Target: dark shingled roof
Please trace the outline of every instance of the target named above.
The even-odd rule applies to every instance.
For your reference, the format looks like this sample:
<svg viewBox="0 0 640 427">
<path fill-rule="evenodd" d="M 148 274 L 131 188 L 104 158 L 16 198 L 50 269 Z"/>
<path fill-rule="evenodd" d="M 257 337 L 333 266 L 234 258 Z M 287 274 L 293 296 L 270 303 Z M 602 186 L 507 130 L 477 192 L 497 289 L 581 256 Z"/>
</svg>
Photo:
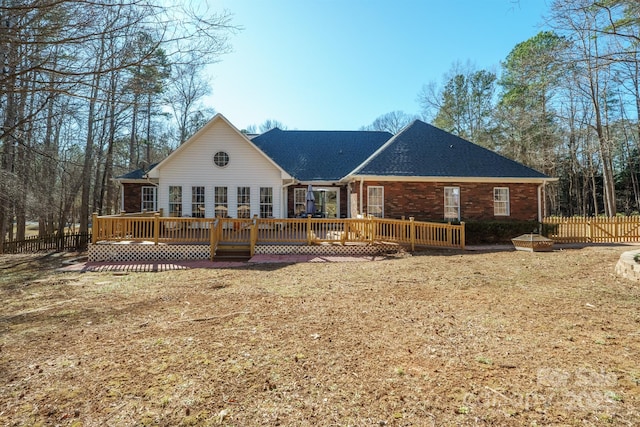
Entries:
<svg viewBox="0 0 640 427">
<path fill-rule="evenodd" d="M 144 179 L 145 175 L 154 167 L 159 163 L 153 163 L 147 167 L 138 169 L 117 177 L 114 179 L 123 180 L 127 180 Z"/>
<path fill-rule="evenodd" d="M 367 131 L 299 131 L 281 130 L 276 128 L 252 139 L 253 143 L 292 176 L 301 181 L 337 181 L 344 177 L 352 171 L 393 136 L 389 132 Z"/>
<path fill-rule="evenodd" d="M 507 178 L 548 178 L 546 175 L 454 135 L 419 120 L 416 120 L 402 131 L 379 153 L 356 171 L 354 175 L 393 176 L 446 177 L 484 177 Z"/>
</svg>

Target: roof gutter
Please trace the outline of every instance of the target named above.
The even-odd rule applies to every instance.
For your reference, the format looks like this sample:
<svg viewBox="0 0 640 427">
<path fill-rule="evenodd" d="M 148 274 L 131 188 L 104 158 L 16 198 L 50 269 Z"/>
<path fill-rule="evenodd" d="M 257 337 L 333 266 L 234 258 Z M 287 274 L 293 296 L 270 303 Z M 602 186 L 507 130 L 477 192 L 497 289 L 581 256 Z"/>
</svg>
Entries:
<svg viewBox="0 0 640 427">
<path fill-rule="evenodd" d="M 560 178 L 544 177 L 471 177 L 449 176 L 402 176 L 358 175 L 354 175 L 353 178 L 362 180 L 373 181 L 381 181 L 386 182 L 390 181 L 399 182 L 462 182 L 485 183 L 527 183 L 540 184 L 548 182 L 557 182 Z"/>
</svg>

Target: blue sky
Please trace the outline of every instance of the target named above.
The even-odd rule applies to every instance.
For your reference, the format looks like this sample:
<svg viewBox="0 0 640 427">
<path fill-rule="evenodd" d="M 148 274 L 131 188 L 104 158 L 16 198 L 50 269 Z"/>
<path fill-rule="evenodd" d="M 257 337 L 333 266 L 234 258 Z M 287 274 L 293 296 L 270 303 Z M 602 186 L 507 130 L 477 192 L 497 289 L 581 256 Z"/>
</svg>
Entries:
<svg viewBox="0 0 640 427">
<path fill-rule="evenodd" d="M 316 130 L 355 130 L 390 111 L 399 110 L 412 114 L 420 113 L 417 96 L 423 86 L 431 81 L 441 82 L 454 63 L 471 61 L 477 68 L 499 72 L 500 64 L 516 44 L 536 35 L 542 28 L 543 16 L 548 10 L 547 0 L 239 0 L 217 0 L 207 2 L 215 10 L 226 9 L 234 15 L 233 23 L 245 28 L 230 38 L 234 52 L 224 55 L 208 72 L 213 91 L 206 104 L 226 116 L 238 129 L 275 118 L 291 129 Z"/>
</svg>

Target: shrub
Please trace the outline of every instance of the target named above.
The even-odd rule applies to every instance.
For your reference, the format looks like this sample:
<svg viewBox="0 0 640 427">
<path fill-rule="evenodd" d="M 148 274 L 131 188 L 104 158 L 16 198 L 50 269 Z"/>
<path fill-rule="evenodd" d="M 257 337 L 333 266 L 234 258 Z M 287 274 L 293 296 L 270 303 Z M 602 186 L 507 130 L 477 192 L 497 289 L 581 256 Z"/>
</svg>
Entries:
<svg viewBox="0 0 640 427">
<path fill-rule="evenodd" d="M 536 221 L 465 221 L 465 228 L 466 244 L 482 244 L 511 243 L 512 238 L 528 233 L 536 233 L 540 231 L 540 224 Z"/>
</svg>

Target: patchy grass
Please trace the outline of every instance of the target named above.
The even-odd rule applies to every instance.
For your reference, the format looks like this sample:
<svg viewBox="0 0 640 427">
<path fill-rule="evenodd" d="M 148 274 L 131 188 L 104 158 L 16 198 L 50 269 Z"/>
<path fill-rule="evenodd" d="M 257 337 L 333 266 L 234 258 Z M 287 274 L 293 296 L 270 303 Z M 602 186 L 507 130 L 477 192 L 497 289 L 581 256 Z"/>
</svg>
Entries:
<svg viewBox="0 0 640 427">
<path fill-rule="evenodd" d="M 625 247 L 589 247 L 550 253 L 499 252 L 495 253 L 430 252 L 381 262 L 278 265 L 255 265 L 239 268 L 126 274 L 54 272 L 64 257 L 1 256 L 0 265 L 0 425 L 52 425 L 75 426 L 124 425 L 227 425 L 231 426 L 314 425 L 632 425 L 640 418 L 640 287 L 613 275 L 614 266 Z"/>
</svg>

